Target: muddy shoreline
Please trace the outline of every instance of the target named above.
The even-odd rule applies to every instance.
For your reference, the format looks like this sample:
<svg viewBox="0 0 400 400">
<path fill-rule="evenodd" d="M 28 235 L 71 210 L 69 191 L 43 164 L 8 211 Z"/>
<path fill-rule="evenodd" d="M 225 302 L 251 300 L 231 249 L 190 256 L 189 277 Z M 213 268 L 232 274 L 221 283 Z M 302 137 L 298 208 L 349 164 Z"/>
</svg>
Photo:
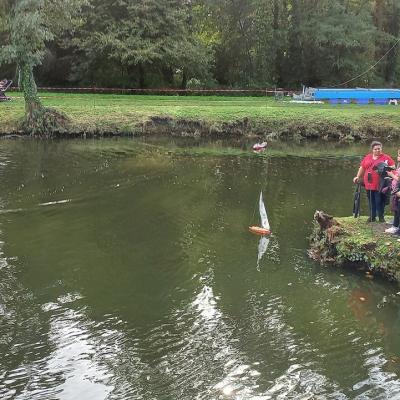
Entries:
<svg viewBox="0 0 400 400">
<path fill-rule="evenodd" d="M 400 139 L 400 127 L 391 125 L 366 122 L 360 125 L 354 124 L 323 121 L 319 122 L 281 120 L 283 121 L 256 121 L 245 118 L 227 122 L 185 119 L 179 119 L 168 117 L 152 117 L 144 121 L 136 123 L 127 128 L 112 124 L 100 122 L 97 126 L 87 126 L 71 123 L 61 132 L 50 132 L 46 137 L 61 138 L 82 138 L 128 136 L 151 136 L 156 135 L 176 137 L 207 138 L 257 138 L 269 140 L 318 140 L 342 142 L 365 142 L 377 138 L 392 141 Z M 19 128 L 15 128 L 1 133 L 1 137 L 14 139 L 30 135 Z"/>
</svg>

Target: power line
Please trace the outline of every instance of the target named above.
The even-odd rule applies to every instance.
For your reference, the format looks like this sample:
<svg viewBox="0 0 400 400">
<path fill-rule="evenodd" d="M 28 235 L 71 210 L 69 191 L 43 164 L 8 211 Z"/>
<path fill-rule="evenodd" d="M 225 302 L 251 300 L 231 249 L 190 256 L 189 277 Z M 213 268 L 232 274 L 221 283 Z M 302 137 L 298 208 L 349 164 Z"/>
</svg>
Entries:
<svg viewBox="0 0 400 400">
<path fill-rule="evenodd" d="M 376 66 L 383 58 L 387 56 L 387 54 L 395 48 L 400 41 L 400 37 L 393 46 L 380 58 L 377 62 L 364 72 L 353 78 L 349 80 L 339 84 L 332 86 L 333 87 L 343 86 L 344 85 L 357 79 L 362 76 L 366 74 Z"/>
</svg>

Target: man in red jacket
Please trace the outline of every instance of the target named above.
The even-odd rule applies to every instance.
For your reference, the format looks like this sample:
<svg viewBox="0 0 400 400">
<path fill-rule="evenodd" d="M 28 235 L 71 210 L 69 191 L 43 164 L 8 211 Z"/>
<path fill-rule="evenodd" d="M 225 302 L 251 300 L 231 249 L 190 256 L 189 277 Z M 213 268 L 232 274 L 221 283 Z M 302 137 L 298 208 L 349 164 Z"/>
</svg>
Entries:
<svg viewBox="0 0 400 400">
<path fill-rule="evenodd" d="M 369 204 L 370 216 L 367 222 L 375 222 L 377 215 L 380 222 L 385 222 L 384 218 L 385 194 L 381 193 L 379 189 L 380 176 L 377 171 L 377 165 L 380 163 L 384 163 L 388 165 L 388 167 L 393 167 L 395 164 L 392 158 L 388 155 L 382 152 L 382 143 L 374 140 L 371 144 L 371 152 L 365 156 L 361 162 L 357 175 L 353 180 L 354 183 L 359 183 L 363 176 L 363 181 L 367 194 Z"/>
</svg>

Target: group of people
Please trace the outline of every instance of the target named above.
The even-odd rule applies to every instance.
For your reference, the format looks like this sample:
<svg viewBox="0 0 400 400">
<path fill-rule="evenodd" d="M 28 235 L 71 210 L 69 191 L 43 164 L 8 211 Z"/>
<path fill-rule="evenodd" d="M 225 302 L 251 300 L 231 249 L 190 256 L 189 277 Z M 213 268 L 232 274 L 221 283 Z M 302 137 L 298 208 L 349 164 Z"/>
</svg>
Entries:
<svg viewBox="0 0 400 400">
<path fill-rule="evenodd" d="M 378 219 L 379 222 L 385 222 L 384 214 L 385 206 L 391 194 L 390 200 L 391 208 L 394 214 L 393 226 L 385 230 L 386 233 L 396 234 L 400 235 L 400 231 L 399 227 L 400 221 L 400 164 L 400 148 L 397 152 L 397 168 L 393 159 L 388 155 L 383 152 L 382 143 L 374 140 L 371 144 L 371 153 L 367 154 L 362 160 L 356 176 L 352 179 L 354 183 L 363 184 L 366 190 L 369 207 L 369 215 L 368 222 L 374 222 Z"/>
</svg>

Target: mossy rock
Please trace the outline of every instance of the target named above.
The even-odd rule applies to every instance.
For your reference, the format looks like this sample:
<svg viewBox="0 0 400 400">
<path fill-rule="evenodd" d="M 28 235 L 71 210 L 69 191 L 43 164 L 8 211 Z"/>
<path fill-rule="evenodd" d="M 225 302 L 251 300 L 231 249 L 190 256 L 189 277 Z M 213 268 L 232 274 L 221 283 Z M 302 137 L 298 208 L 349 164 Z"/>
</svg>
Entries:
<svg viewBox="0 0 400 400">
<path fill-rule="evenodd" d="M 325 264 L 331 264 L 343 267 L 355 267 L 364 269 L 384 276 L 391 280 L 400 281 L 400 236 L 390 235 L 383 231 L 391 225 L 384 223 L 367 223 L 367 216 L 358 218 L 348 217 L 333 218 L 323 212 L 317 211 L 314 217 L 314 228 L 311 238 L 311 247 L 309 254 L 313 259 Z M 321 222 L 321 215 L 328 223 L 325 224 Z"/>
</svg>

